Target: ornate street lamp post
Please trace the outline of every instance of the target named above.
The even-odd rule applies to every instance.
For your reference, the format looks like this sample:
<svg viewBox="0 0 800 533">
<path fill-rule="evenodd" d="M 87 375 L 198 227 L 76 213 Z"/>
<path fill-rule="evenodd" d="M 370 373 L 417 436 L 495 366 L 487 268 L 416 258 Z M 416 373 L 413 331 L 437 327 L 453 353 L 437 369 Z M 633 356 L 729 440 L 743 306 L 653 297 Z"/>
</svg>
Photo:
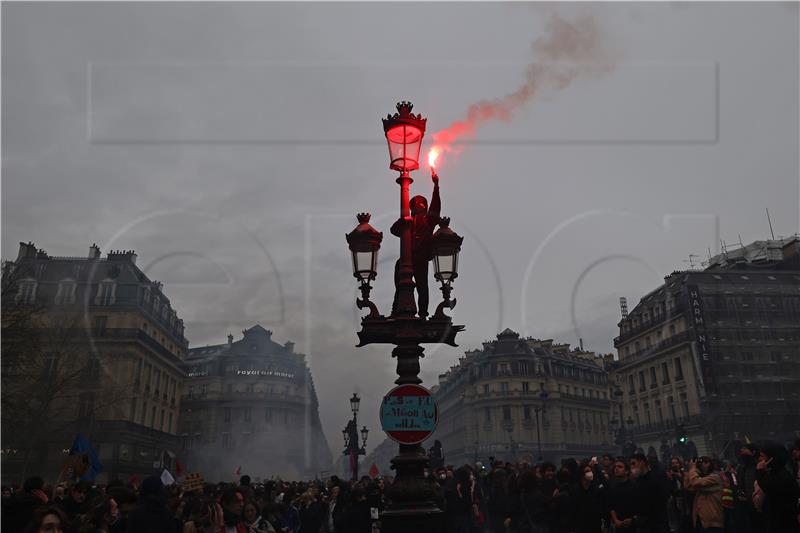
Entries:
<svg viewBox="0 0 800 533">
<path fill-rule="evenodd" d="M 413 105 L 408 102 L 399 102 L 396 113 L 382 120 L 390 156 L 389 167 L 401 173 L 396 180 L 400 187 L 400 216 L 391 228 L 391 233 L 400 238 L 400 256 L 394 271 L 395 293 L 391 313 L 388 317 L 381 314 L 374 303 L 369 300 L 370 284 L 377 276 L 377 257 L 383 234 L 369 225 L 369 213 L 358 214 L 359 225 L 346 236 L 353 259 L 353 274 L 360 281 L 361 297 L 355 302 L 359 309 L 368 308 L 370 312 L 362 318 L 358 347 L 375 343 L 395 345 L 391 356 L 397 359 L 397 385 L 417 385 L 421 383 L 419 359 L 425 355 L 421 343 L 441 343 L 456 346 L 455 337 L 465 326 L 455 325 L 443 309 L 454 309 L 456 301 L 450 298 L 453 280 L 457 277 L 458 257 L 463 239 L 449 228 L 449 219 L 440 216 L 438 175 L 432 171 L 434 189 L 430 204 L 421 195 L 410 199 L 411 171 L 419 169 L 419 156 L 427 119 L 412 113 Z M 428 458 L 420 444 L 399 444 L 399 454 L 392 461 L 396 480 L 387 491 L 388 505 L 381 518 L 382 533 L 442 531 L 442 514 L 435 504 L 435 488 L 423 477 Z M 428 262 L 434 262 L 434 276 L 442 285 L 443 301 L 428 319 Z M 437 224 L 441 228 L 434 234 Z"/>
<path fill-rule="evenodd" d="M 362 439 L 361 445 L 359 447 L 359 432 L 357 426 L 357 414 L 359 409 L 360 399 L 355 392 L 350 400 L 353 419 L 349 421 L 342 431 L 345 445 L 344 455 L 349 457 L 350 462 L 351 480 L 358 480 L 358 457 L 361 455 L 366 455 L 366 444 L 368 433 L 366 426 L 363 426 L 360 432 Z"/>
</svg>

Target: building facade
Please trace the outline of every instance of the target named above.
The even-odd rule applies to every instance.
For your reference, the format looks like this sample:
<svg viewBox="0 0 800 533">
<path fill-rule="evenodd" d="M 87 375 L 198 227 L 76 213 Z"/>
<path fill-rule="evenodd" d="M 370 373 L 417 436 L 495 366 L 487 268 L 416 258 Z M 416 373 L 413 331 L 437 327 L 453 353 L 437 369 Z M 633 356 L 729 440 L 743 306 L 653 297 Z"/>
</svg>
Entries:
<svg viewBox="0 0 800 533">
<path fill-rule="evenodd" d="M 737 451 L 739 442 L 762 439 L 787 440 L 800 430 L 800 239 L 794 238 L 756 242 L 711 258 L 705 269 L 675 272 L 665 278 L 665 283 L 644 297 L 618 324 L 620 334 L 614 341 L 619 356 L 614 369 L 614 379 L 620 394 L 623 416 L 631 422 L 632 435 L 638 447 L 647 450 L 651 447 L 659 453 L 708 454 L 726 455 Z M 684 436 L 692 447 L 691 451 L 679 443 Z"/>
<path fill-rule="evenodd" d="M 272 340 L 272 332 L 257 325 L 243 331 L 243 337 L 237 341 L 229 334 L 227 343 L 190 349 L 184 364 L 187 379 L 182 401 L 183 408 L 180 424 L 182 456 L 186 456 L 188 471 L 201 470 L 207 479 L 229 479 L 237 469 L 254 477 L 281 476 L 285 479 L 296 479 L 316 475 L 331 468 L 332 457 L 320 423 L 317 398 L 312 377 L 304 355 L 295 352 L 293 343 L 278 344 Z"/>
<path fill-rule="evenodd" d="M 439 377 L 439 384 L 432 389 L 439 408 L 439 423 L 434 435 L 426 444 L 430 446 L 435 438 L 442 442 L 446 463 L 456 465 L 495 458 L 512 461 L 536 462 L 540 459 L 556 461 L 563 457 L 580 457 L 610 448 L 612 437 L 609 423 L 612 405 L 604 359 L 591 352 L 570 348 L 569 344 L 557 344 L 552 341 L 521 337 L 507 328 L 492 341 L 484 343 L 482 349 L 469 351 L 447 372 Z"/>
<path fill-rule="evenodd" d="M 3 275 L 3 330 L 2 387 L 3 391 L 2 480 L 20 482 L 22 477 L 36 473 L 51 481 L 56 479 L 76 433 L 80 432 L 93 444 L 104 467 L 97 480 L 101 482 L 117 477 L 123 479 L 132 474 L 147 475 L 169 465 L 179 442 L 176 435 L 182 383 L 185 375 L 180 364 L 188 349 L 183 322 L 172 307 L 161 283 L 149 279 L 137 266 L 134 251 L 109 252 L 105 259 L 94 244 L 86 257 L 51 257 L 31 243 L 21 243 L 17 260 L 5 264 Z"/>
</svg>

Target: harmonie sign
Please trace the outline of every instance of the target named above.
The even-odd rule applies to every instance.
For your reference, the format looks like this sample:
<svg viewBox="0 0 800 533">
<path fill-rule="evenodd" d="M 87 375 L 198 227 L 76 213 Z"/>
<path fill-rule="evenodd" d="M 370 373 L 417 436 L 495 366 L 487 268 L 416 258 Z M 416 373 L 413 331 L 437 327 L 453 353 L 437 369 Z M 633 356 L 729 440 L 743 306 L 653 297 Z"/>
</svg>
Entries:
<svg viewBox="0 0 800 533">
<path fill-rule="evenodd" d="M 382 428 L 392 440 L 398 443 L 410 445 L 422 442 L 434 432 L 438 422 L 438 408 L 429 390 L 417 385 L 401 385 L 391 390 L 383 399 L 380 412 L 380 420 Z"/>
</svg>

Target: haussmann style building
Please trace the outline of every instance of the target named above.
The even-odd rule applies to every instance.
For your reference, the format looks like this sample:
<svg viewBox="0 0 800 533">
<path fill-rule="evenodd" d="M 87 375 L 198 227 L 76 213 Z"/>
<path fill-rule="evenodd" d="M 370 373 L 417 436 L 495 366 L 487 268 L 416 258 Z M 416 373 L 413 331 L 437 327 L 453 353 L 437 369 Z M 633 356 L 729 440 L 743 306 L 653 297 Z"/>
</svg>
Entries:
<svg viewBox="0 0 800 533">
<path fill-rule="evenodd" d="M 52 257 L 31 243 L 20 243 L 18 258 L 4 264 L 3 278 L 2 421 L 2 481 L 21 482 L 23 477 L 36 474 L 51 482 L 58 479 L 76 434 L 81 433 L 94 447 L 104 468 L 96 478 L 100 483 L 116 478 L 124 480 L 134 474 L 142 478 L 171 466 L 179 443 L 176 432 L 184 372 L 181 363 L 188 349 L 183 323 L 164 292 L 162 284 L 147 277 L 136 265 L 137 255 L 132 251 L 110 251 L 104 259 L 97 245 L 92 245 L 86 257 Z"/>
<path fill-rule="evenodd" d="M 435 439 L 442 441 L 446 464 L 457 465 L 494 458 L 511 461 L 538 462 L 541 455 L 542 460 L 556 461 L 563 457 L 580 457 L 606 449 L 611 449 L 611 430 L 609 424 L 612 407 L 604 358 L 593 353 L 548 340 L 521 338 L 518 333 L 506 329 L 478 350 L 467 351 L 449 371 L 439 377 L 439 383 L 432 389 L 439 408 L 439 424 L 433 436 L 425 444 L 430 447 Z"/>
<path fill-rule="evenodd" d="M 227 343 L 190 349 L 184 363 L 187 380 L 184 390 L 179 432 L 182 438 L 181 457 L 185 457 L 187 471 L 201 471 L 206 479 L 231 479 L 237 470 L 250 475 L 253 479 L 279 476 L 285 479 L 299 479 L 316 475 L 331 468 L 332 457 L 320 423 L 317 398 L 312 377 L 304 355 L 296 352 L 292 342 L 280 344 L 272 340 L 272 332 L 258 325 L 243 331 L 239 341 L 229 334 Z"/>
<path fill-rule="evenodd" d="M 669 453 L 730 455 L 736 452 L 741 442 L 765 439 L 788 441 L 800 430 L 800 239 L 795 237 L 757 242 L 711 257 L 704 269 L 675 272 L 666 277 L 663 284 L 645 296 L 619 323 L 619 335 L 614 342 L 618 352 L 614 373 L 623 412 L 636 446 L 646 451 L 652 448 L 661 456 Z M 685 439 L 690 451 L 680 441 Z"/>
</svg>

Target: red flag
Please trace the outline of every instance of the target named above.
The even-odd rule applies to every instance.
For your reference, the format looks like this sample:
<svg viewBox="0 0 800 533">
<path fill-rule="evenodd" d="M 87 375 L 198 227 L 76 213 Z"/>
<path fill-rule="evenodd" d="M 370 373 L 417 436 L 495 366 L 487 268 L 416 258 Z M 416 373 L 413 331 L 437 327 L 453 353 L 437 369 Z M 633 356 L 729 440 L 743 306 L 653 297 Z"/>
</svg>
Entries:
<svg viewBox="0 0 800 533">
<path fill-rule="evenodd" d="M 184 468 L 182 464 L 177 457 L 175 460 L 175 474 L 176 476 L 180 476 L 184 473 Z"/>
<path fill-rule="evenodd" d="M 370 477 L 375 478 L 380 474 L 380 472 L 376 464 L 374 463 L 373 463 L 368 472 L 370 476 Z"/>
</svg>

